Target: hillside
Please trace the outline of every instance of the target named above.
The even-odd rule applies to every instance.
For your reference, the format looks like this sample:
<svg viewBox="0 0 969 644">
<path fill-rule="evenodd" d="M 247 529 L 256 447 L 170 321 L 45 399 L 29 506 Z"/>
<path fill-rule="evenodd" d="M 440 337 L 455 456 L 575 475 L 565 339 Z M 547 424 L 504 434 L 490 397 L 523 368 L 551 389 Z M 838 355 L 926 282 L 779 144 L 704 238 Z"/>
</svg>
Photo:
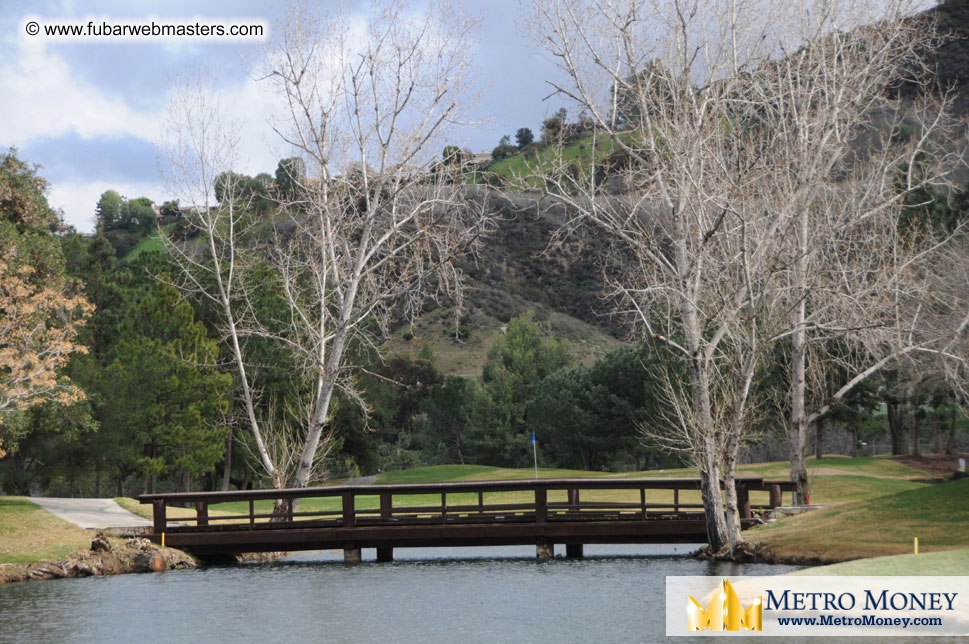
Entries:
<svg viewBox="0 0 969 644">
<path fill-rule="evenodd" d="M 562 223 L 537 212 L 539 183 L 531 175 L 558 168 L 596 168 L 608 182 L 613 165 L 622 161 L 612 142 L 604 137 L 581 136 L 566 143 L 561 150 L 532 144 L 526 151 L 481 167 L 464 178 L 471 192 L 487 190 L 483 184 L 495 186 L 488 195 L 501 224 L 484 242 L 477 257 L 464 259 L 459 265 L 465 276 L 465 307 L 457 321 L 452 305 L 428 306 L 418 321 L 399 324 L 383 347 L 385 355 L 401 352 L 416 354 L 426 342 L 432 349 L 443 372 L 468 376 L 480 374 L 495 332 L 500 332 L 511 318 L 533 310 L 537 320 L 548 323 L 553 333 L 572 342 L 582 360 L 588 362 L 623 342 L 628 330 L 620 319 L 611 316 L 608 304 L 602 300 L 602 259 L 608 243 L 587 230 L 570 238 L 564 249 L 548 251 L 552 232 Z M 938 16 L 940 31 L 950 36 L 926 63 L 937 70 L 939 81 L 959 94 L 954 106 L 961 112 L 969 112 L 969 1 L 954 0 L 932 10 Z M 157 239 L 144 239 L 128 256 L 129 261 L 140 252 L 157 248 Z M 953 178 L 963 184 L 969 177 L 964 171 Z M 266 225 L 267 236 L 272 226 Z"/>
<path fill-rule="evenodd" d="M 471 198 L 480 198 L 485 193 L 501 223 L 484 241 L 477 257 L 464 259 L 459 265 L 465 276 L 465 307 L 456 330 L 453 308 L 429 306 L 416 324 L 399 327 L 388 343 L 388 350 L 416 353 L 425 341 L 431 346 L 444 373 L 479 375 L 494 333 L 501 330 L 513 318 L 532 310 L 540 322 L 547 323 L 557 337 L 569 340 L 582 360 L 588 362 L 620 344 L 624 329 L 601 298 L 601 268 L 599 260 L 605 250 L 603 241 L 589 235 L 578 235 L 563 250 L 547 250 L 552 231 L 560 225 L 548 215 L 536 216 L 538 193 L 508 194 L 482 187 L 468 188 Z"/>
</svg>

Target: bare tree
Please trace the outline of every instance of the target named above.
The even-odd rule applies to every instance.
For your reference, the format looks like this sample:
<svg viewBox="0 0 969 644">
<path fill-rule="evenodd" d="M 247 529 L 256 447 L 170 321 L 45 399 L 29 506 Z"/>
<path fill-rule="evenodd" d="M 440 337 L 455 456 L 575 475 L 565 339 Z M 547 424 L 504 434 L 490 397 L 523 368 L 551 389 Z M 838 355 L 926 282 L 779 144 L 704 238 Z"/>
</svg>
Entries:
<svg viewBox="0 0 969 644">
<path fill-rule="evenodd" d="M 907 194 L 926 186 L 944 183 L 951 155 L 939 142 L 947 137 L 947 95 L 933 96 L 920 57 L 934 45 L 935 35 L 928 16 L 909 16 L 913 5 L 890 3 L 863 7 L 861 15 L 867 23 L 859 26 L 858 3 L 824 2 L 807 15 L 784 23 L 797 42 L 809 43 L 762 68 L 781 91 L 771 103 L 771 127 L 778 133 L 765 188 L 780 196 L 771 206 L 776 216 L 789 221 L 790 254 L 785 271 L 789 286 L 777 301 L 790 307 L 790 416 L 788 426 L 792 480 L 796 481 L 798 501 L 805 503 L 809 489 L 806 468 L 807 428 L 862 380 L 901 355 L 935 346 L 935 339 L 914 332 L 910 314 L 918 310 L 925 292 L 914 273 L 938 248 L 938 240 L 909 235 L 898 226 Z M 810 412 L 807 407 L 806 363 L 809 342 L 833 347 L 832 339 L 855 346 L 853 351 L 825 355 L 822 359 L 837 360 L 852 377 L 845 386 Z M 899 88 L 903 84 L 914 98 L 904 98 Z"/>
<path fill-rule="evenodd" d="M 232 172 L 239 162 L 238 153 L 241 124 L 234 121 L 221 101 L 211 78 L 201 76 L 181 80 L 175 84 L 168 109 L 162 167 L 170 192 L 188 207 L 183 211 L 186 226 L 199 235 L 200 245 L 188 244 L 170 235 L 161 236 L 169 253 L 180 270 L 177 286 L 184 292 L 207 301 L 218 311 L 221 330 L 230 351 L 246 423 L 250 432 L 259 464 L 277 489 L 285 485 L 285 474 L 277 466 L 267 446 L 263 429 L 257 414 L 257 397 L 244 350 L 246 333 L 252 321 L 249 289 L 258 286 L 251 283 L 244 240 L 252 221 L 245 204 L 238 196 L 237 176 Z M 221 176 L 224 185 L 220 186 L 223 197 L 222 202 L 215 203 L 216 183 Z"/>
<path fill-rule="evenodd" d="M 567 81 L 552 84 L 556 93 L 571 98 L 595 120 L 597 132 L 592 144 L 623 156 L 615 182 L 604 182 L 596 170 L 559 167 L 544 173 L 545 183 L 574 216 L 558 235 L 584 222 L 608 231 L 620 249 L 621 267 L 611 284 L 617 303 L 637 318 L 647 334 L 677 350 L 686 368 L 686 383 L 668 397 L 701 472 L 710 546 L 735 548 L 741 541 L 733 480 L 740 446 L 752 425 L 751 391 L 757 368 L 775 343 L 788 338 L 794 347 L 792 400 L 795 438 L 803 435 L 808 418 L 803 410 L 803 359 L 807 329 L 852 330 L 876 294 L 901 293 L 900 282 L 920 253 L 890 254 L 903 248 L 893 223 L 904 193 L 929 179 L 910 170 L 900 190 L 894 181 L 897 164 L 923 158 L 939 121 L 918 110 L 917 134 L 902 147 L 890 135 L 902 118 L 888 91 L 920 47 L 930 47 L 931 33 L 921 20 L 898 21 L 908 10 L 898 4 L 819 2 L 800 4 L 749 1 L 589 2 L 564 0 L 534 4 L 537 39 L 559 62 Z M 869 252 L 864 243 L 873 233 L 887 240 Z M 863 280 L 856 285 L 831 281 L 834 276 Z M 824 266 L 823 278 L 810 271 Z"/>
<path fill-rule="evenodd" d="M 275 129 L 304 159 L 308 175 L 280 206 L 291 215 L 291 228 L 279 228 L 269 256 L 288 304 L 284 331 L 266 336 L 288 344 L 300 358 L 300 368 L 314 383 L 314 403 L 306 420 L 305 439 L 292 483 L 304 487 L 312 481 L 320 437 L 325 434 L 332 395 L 339 388 L 356 399 L 348 353 L 354 342 L 368 343 L 385 328 L 392 315 L 416 315 L 425 297 L 459 292 L 460 275 L 451 260 L 472 246 L 488 224 L 481 202 L 464 199 L 465 192 L 448 181 L 441 166 L 433 176 L 427 169 L 442 147 L 448 129 L 461 121 L 468 106 L 472 23 L 448 4 L 428 3 L 418 15 L 405 10 L 399 1 L 376 8 L 367 24 L 356 24 L 341 15 L 310 13 L 298 7 L 278 31 L 258 75 L 272 86 L 289 111 Z"/>
<path fill-rule="evenodd" d="M 227 121 L 211 91 L 195 91 L 173 102 L 169 164 L 180 194 L 197 206 L 188 219 L 205 242 L 205 250 L 172 241 L 167 245 L 183 270 L 184 287 L 216 303 L 232 354 L 256 456 L 276 487 L 309 485 L 321 475 L 321 461 L 332 446 L 336 430 L 328 424 L 331 401 L 338 388 L 359 404 L 348 354 L 376 344 L 376 339 L 395 319 L 420 312 L 423 299 L 445 293 L 460 302 L 460 274 L 451 261 L 471 249 L 488 226 L 484 198 L 469 199 L 441 167 L 431 167 L 449 129 L 461 121 L 468 101 L 472 23 L 446 4 L 431 3 L 416 13 L 393 1 L 375 8 L 367 24 L 305 4 L 293 5 L 255 69 L 256 76 L 273 90 L 283 108 L 272 126 L 300 160 L 285 165 L 292 175 L 274 193 L 279 205 L 271 240 L 249 234 L 250 212 L 232 183 L 238 125 Z M 311 383 L 309 401 L 259 400 L 247 362 L 246 341 L 252 339 L 277 343 L 294 356 L 293 373 Z M 255 292 L 271 287 L 285 301 L 284 310 L 256 313 Z M 217 176 L 223 196 L 218 205 L 212 203 Z"/>
</svg>

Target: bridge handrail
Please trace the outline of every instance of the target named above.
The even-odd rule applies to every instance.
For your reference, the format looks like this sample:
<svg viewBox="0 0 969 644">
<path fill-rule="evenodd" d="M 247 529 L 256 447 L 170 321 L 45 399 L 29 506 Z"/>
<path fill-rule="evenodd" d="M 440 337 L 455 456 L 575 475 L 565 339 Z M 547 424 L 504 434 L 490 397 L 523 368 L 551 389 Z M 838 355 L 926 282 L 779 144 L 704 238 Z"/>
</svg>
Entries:
<svg viewBox="0 0 969 644">
<path fill-rule="evenodd" d="M 481 517 L 498 511 L 533 512 L 536 522 L 545 522 L 552 514 L 564 511 L 567 516 L 582 515 L 582 511 L 637 510 L 645 520 L 651 508 L 666 507 L 678 514 L 682 508 L 695 508 L 703 506 L 679 502 L 679 490 L 701 490 L 700 479 L 674 478 L 647 478 L 627 479 L 605 478 L 560 478 L 375 485 L 337 485 L 324 487 L 233 491 L 147 494 L 138 497 L 142 504 L 152 503 L 154 532 L 159 533 L 166 531 L 170 522 L 193 522 L 199 527 L 218 522 L 248 518 L 249 527 L 255 527 L 256 520 L 273 516 L 256 512 L 254 502 L 262 500 L 331 497 L 342 497 L 342 511 L 289 512 L 285 521 L 292 522 L 296 517 L 311 516 L 322 518 L 326 516 L 340 517 L 343 527 L 355 527 L 357 518 L 377 517 L 381 519 L 392 519 L 395 515 L 422 514 L 438 514 L 443 522 L 447 522 L 448 516 L 469 511 Z M 736 479 L 738 507 L 743 518 L 751 518 L 753 509 L 773 508 L 781 504 L 782 492 L 795 489 L 791 481 L 767 481 L 759 477 L 743 477 Z M 580 492 L 585 490 L 640 490 L 640 503 L 580 502 Z M 505 504 L 484 503 L 484 493 L 534 491 L 535 503 Z M 248 515 L 217 516 L 209 517 L 208 507 L 214 503 L 249 501 Z M 394 506 L 394 496 L 441 494 L 441 505 L 406 507 Z M 196 518 L 168 518 L 166 508 L 169 503 L 195 503 Z M 668 504 L 647 503 L 645 494 L 648 489 L 673 490 L 673 501 Z M 478 497 L 478 506 L 447 505 L 446 495 L 476 493 Z M 376 496 L 380 498 L 380 508 L 356 508 L 357 496 Z M 768 491 L 771 497 L 768 505 L 753 505 L 750 501 L 751 491 Z M 568 491 L 568 502 L 550 502 L 547 495 L 550 490 Z"/>
<path fill-rule="evenodd" d="M 559 478 L 555 479 L 534 479 L 393 484 L 341 485 L 299 488 L 221 491 L 215 492 L 189 492 L 144 494 L 137 497 L 142 504 L 164 501 L 175 503 L 203 501 L 213 503 L 253 500 L 266 500 L 342 496 L 348 493 L 358 496 L 371 495 L 378 496 L 383 493 L 402 494 L 429 494 L 438 493 L 517 491 L 541 489 L 549 490 L 576 489 L 701 489 L 700 479 L 683 478 Z M 735 479 L 737 485 L 746 487 L 748 491 L 767 491 L 773 485 L 779 486 L 780 491 L 794 491 L 794 483 L 790 481 L 768 481 L 760 477 L 741 477 Z"/>
</svg>

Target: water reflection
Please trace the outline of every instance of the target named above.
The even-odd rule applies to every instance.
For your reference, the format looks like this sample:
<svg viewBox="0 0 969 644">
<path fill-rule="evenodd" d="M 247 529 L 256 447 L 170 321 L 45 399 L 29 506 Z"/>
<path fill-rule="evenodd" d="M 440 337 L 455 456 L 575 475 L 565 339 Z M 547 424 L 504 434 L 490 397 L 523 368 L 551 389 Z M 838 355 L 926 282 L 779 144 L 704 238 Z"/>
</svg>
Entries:
<svg viewBox="0 0 969 644">
<path fill-rule="evenodd" d="M 365 550 L 362 565 L 344 565 L 340 551 L 297 553 L 270 564 L 252 564 L 168 573 L 0 585 L 0 642 L 115 642 L 140 640 L 174 642 L 322 641 L 338 643 L 391 642 L 460 642 L 536 642 L 655 642 L 665 639 L 665 576 L 670 575 L 702 575 L 781 574 L 792 567 L 701 562 L 681 557 L 691 546 L 586 546 L 586 559 L 535 560 L 534 547 L 438 549 L 397 549 L 394 564 L 374 563 L 375 552 Z M 804 641 L 820 644 L 824 638 L 809 638 Z M 705 638 L 675 638 L 684 643 Z M 852 642 L 874 641 L 853 637 Z M 739 638 L 761 642 L 763 638 Z"/>
</svg>

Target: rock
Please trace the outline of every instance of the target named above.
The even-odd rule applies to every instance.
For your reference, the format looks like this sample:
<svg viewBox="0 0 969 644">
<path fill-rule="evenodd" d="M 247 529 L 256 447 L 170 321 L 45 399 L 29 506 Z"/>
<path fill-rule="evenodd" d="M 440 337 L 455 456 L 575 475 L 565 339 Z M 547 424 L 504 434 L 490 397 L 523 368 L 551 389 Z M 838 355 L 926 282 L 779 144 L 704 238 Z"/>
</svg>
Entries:
<svg viewBox="0 0 969 644">
<path fill-rule="evenodd" d="M 154 546 L 150 540 L 143 538 L 131 538 L 126 543 L 126 547 L 132 549 L 147 552 L 152 550 Z"/>
<path fill-rule="evenodd" d="M 112 548 L 110 542 L 103 532 L 99 531 L 92 541 L 89 549 L 93 552 L 111 552 Z"/>
</svg>

